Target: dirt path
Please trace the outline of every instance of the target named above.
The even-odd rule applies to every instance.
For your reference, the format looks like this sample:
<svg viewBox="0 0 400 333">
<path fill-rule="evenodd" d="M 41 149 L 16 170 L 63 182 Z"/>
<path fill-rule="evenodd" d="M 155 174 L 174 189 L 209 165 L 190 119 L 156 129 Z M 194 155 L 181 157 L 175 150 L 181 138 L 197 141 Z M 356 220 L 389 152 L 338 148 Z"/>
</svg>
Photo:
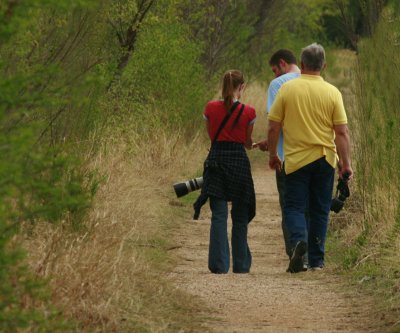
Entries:
<svg viewBox="0 0 400 333">
<path fill-rule="evenodd" d="M 368 316 L 368 309 L 372 305 L 360 295 L 343 287 L 343 282 L 328 266 L 323 272 L 307 272 L 296 274 L 285 273 L 288 263 L 284 253 L 280 221 L 280 213 L 275 182 L 274 173 L 257 165 L 253 171 L 257 200 L 257 216 L 251 223 L 249 229 L 249 243 L 253 256 L 253 266 L 250 274 L 237 274 L 215 275 L 208 272 L 207 263 L 210 211 L 203 208 L 201 219 L 197 221 L 189 220 L 176 239 L 183 246 L 176 251 L 180 262 L 172 275 L 177 280 L 177 287 L 199 297 L 212 308 L 216 316 L 204 322 L 204 326 L 215 332 L 269 332 L 277 333 L 294 332 L 298 333 L 313 332 L 376 332 Z"/>
</svg>

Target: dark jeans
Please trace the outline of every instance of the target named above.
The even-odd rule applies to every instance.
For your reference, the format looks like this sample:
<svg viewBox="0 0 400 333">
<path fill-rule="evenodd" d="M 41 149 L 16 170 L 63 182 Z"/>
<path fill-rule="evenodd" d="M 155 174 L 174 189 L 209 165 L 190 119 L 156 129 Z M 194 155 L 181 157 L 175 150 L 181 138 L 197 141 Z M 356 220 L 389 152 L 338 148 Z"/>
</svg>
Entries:
<svg viewBox="0 0 400 333">
<path fill-rule="evenodd" d="M 323 157 L 307 165 L 292 173 L 286 175 L 286 187 L 284 208 L 285 224 L 290 236 L 290 246 L 292 250 L 300 239 L 308 243 L 308 259 L 310 267 L 324 266 L 324 246 L 327 232 L 334 177 L 334 168 Z M 306 234 L 306 222 L 305 213 L 307 206 L 307 199 L 308 197 L 309 217 L 309 223 L 308 238 Z"/>
<path fill-rule="evenodd" d="M 227 232 L 228 206 L 226 201 L 215 197 L 210 197 L 210 205 L 212 213 L 210 233 L 209 253 L 208 266 L 211 272 L 216 273 L 228 273 L 230 264 L 230 254 L 228 237 Z M 232 248 L 233 270 L 234 273 L 249 273 L 252 260 L 251 253 L 247 243 L 248 221 L 248 207 L 239 202 L 232 202 L 232 208 L 231 212 L 232 220 L 232 233 L 231 244 Z"/>
<path fill-rule="evenodd" d="M 281 210 L 281 215 L 282 217 L 281 224 L 284 240 L 285 246 L 285 250 L 287 255 L 290 256 L 291 249 L 290 245 L 289 234 L 285 225 L 284 210 L 284 199 L 286 187 L 285 184 L 285 176 L 286 176 L 284 171 L 282 168 L 282 171 L 280 171 L 276 170 L 276 180 L 277 188 L 279 196 L 279 202 Z"/>
<path fill-rule="evenodd" d="M 281 171 L 276 170 L 276 180 L 277 188 L 279 196 L 279 202 L 281 210 L 281 215 L 282 217 L 281 224 L 283 235 L 285 245 L 285 249 L 286 253 L 290 258 L 292 250 L 290 243 L 290 239 L 289 232 L 285 224 L 284 204 L 285 202 L 285 193 L 286 189 L 285 180 L 286 175 L 283 167 Z M 309 217 L 308 210 L 308 204 L 305 212 L 306 224 L 306 236 L 308 231 Z M 304 260 L 307 262 L 307 253 Z"/>
</svg>

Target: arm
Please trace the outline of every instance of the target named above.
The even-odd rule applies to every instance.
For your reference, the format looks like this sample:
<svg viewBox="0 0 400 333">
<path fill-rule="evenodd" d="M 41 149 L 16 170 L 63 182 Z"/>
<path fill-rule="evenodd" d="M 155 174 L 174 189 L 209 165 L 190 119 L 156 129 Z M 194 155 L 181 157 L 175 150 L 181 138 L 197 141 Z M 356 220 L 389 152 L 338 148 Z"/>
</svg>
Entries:
<svg viewBox="0 0 400 333">
<path fill-rule="evenodd" d="M 210 125 L 208 119 L 205 119 L 205 121 L 207 132 L 211 140 Z"/>
<path fill-rule="evenodd" d="M 254 125 L 253 124 L 249 124 L 246 131 L 246 137 L 245 148 L 250 150 L 251 149 L 253 148 L 252 143 L 253 145 L 252 134 Z"/>
<path fill-rule="evenodd" d="M 342 178 L 342 175 L 347 173 L 350 179 L 352 178 L 353 172 L 351 165 L 350 154 L 350 140 L 348 128 L 346 124 L 341 125 L 334 125 L 334 129 L 336 137 L 335 138 L 335 142 L 339 159 L 339 177 Z"/>
<path fill-rule="evenodd" d="M 274 169 L 280 171 L 282 167 L 282 163 L 279 158 L 277 152 L 277 147 L 279 138 L 279 134 L 281 129 L 281 123 L 275 121 L 269 120 L 268 125 L 268 139 L 267 139 L 269 151 L 269 165 L 271 169 Z"/>
<path fill-rule="evenodd" d="M 211 135 L 211 128 L 209 119 L 210 107 L 210 103 L 207 103 L 204 109 L 203 116 L 203 118 L 205 122 L 205 124 L 209 138 L 212 140 Z"/>
<path fill-rule="evenodd" d="M 279 89 L 279 85 L 277 85 L 275 80 L 273 80 L 270 84 L 267 93 L 267 100 L 266 111 L 268 115 L 270 111 L 273 103 L 275 99 L 277 93 Z M 257 147 L 262 151 L 268 151 L 269 149 L 268 140 L 266 139 L 256 143 L 253 147 L 255 148 Z"/>
<path fill-rule="evenodd" d="M 267 114 L 269 113 L 272 107 L 272 106 L 277 94 L 280 87 L 276 80 L 272 80 L 270 84 L 268 89 L 267 96 L 267 103 L 266 110 Z"/>
</svg>

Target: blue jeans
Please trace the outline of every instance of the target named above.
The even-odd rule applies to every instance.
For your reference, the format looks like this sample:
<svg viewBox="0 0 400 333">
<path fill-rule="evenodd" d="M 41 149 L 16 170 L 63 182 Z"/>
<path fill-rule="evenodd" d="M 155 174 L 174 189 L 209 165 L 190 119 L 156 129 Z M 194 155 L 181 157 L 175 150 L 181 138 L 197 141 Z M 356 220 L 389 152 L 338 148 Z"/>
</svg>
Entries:
<svg viewBox="0 0 400 333">
<path fill-rule="evenodd" d="M 290 256 L 291 247 L 290 246 L 289 234 L 285 225 L 284 210 L 284 198 L 286 186 L 285 185 L 285 175 L 286 177 L 284 170 L 278 171 L 280 170 L 276 170 L 276 180 L 277 188 L 279 196 L 279 202 L 281 210 L 282 219 L 281 224 L 284 240 L 285 246 L 285 250 L 287 255 Z"/>
<path fill-rule="evenodd" d="M 292 250 L 290 243 L 290 239 L 289 232 L 285 224 L 284 206 L 285 200 L 285 196 L 286 188 L 285 179 L 286 175 L 283 167 L 281 171 L 276 170 L 276 180 L 277 188 L 279 196 L 279 203 L 280 205 L 282 218 L 281 223 L 281 227 L 282 229 L 286 253 L 290 258 Z M 308 204 L 305 212 L 306 224 L 306 237 L 308 232 L 309 217 L 308 210 Z M 306 253 L 305 257 L 305 261 L 308 261 L 308 257 Z"/>
<path fill-rule="evenodd" d="M 286 187 L 284 208 L 285 224 L 290 236 L 290 246 L 292 250 L 298 241 L 301 240 L 308 242 L 308 259 L 310 267 L 324 266 L 324 247 L 326 236 L 332 195 L 334 176 L 334 168 L 323 157 L 299 169 L 292 173 L 286 175 Z M 304 214 L 307 207 L 307 199 L 308 197 L 309 215 L 309 223 L 308 238 L 306 232 L 306 219 Z"/>
<path fill-rule="evenodd" d="M 230 264 L 230 252 L 227 231 L 228 208 L 227 201 L 214 197 L 210 197 L 210 207 L 212 212 L 210 234 L 208 266 L 210 271 L 214 273 L 228 273 Z M 250 250 L 247 243 L 248 221 L 248 206 L 238 202 L 232 202 L 232 208 L 231 212 L 232 220 L 232 238 L 231 238 L 233 269 L 233 273 L 249 273 L 252 259 Z"/>
</svg>

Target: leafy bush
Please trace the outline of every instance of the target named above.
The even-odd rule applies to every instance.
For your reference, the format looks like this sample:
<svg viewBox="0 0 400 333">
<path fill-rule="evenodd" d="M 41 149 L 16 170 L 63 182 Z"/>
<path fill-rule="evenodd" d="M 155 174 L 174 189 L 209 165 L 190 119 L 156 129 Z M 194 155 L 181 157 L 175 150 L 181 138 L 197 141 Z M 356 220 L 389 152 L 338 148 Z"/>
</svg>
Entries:
<svg viewBox="0 0 400 333">
<path fill-rule="evenodd" d="M 202 110 L 207 99 L 211 95 L 210 86 L 205 80 L 205 71 L 198 61 L 200 55 L 201 47 L 188 39 L 189 32 L 188 27 L 181 23 L 171 12 L 167 17 L 152 15 L 142 28 L 138 38 L 134 55 L 125 70 L 119 82 L 113 88 L 113 94 L 116 98 L 112 100 L 115 108 L 118 104 L 120 114 L 130 114 L 130 119 L 136 122 L 138 132 L 147 132 L 150 127 L 156 127 L 187 128 L 188 133 L 200 123 Z"/>
<path fill-rule="evenodd" d="M 45 28 L 44 23 L 39 21 L 42 15 L 54 9 L 54 15 L 63 18 L 61 12 L 67 9 L 72 10 L 84 1 L 43 1 L 28 2 L 2 2 L 0 9 L 0 55 L 3 60 L 0 64 L 0 145 L 2 160 L 0 164 L 0 301 L 0 331 L 14 332 L 21 328 L 28 328 L 33 331 L 52 332 L 66 328 L 59 316 L 50 305 L 45 283 L 29 271 L 23 260 L 24 254 L 13 238 L 19 231 L 22 223 L 41 220 L 53 223 L 68 219 L 74 223 L 78 221 L 90 205 L 91 198 L 96 181 L 84 172 L 77 156 L 68 152 L 59 142 L 60 132 L 56 120 L 71 101 L 66 94 L 67 89 L 66 80 L 61 80 L 63 69 L 59 62 L 47 63 L 44 50 L 40 48 Z"/>
</svg>

